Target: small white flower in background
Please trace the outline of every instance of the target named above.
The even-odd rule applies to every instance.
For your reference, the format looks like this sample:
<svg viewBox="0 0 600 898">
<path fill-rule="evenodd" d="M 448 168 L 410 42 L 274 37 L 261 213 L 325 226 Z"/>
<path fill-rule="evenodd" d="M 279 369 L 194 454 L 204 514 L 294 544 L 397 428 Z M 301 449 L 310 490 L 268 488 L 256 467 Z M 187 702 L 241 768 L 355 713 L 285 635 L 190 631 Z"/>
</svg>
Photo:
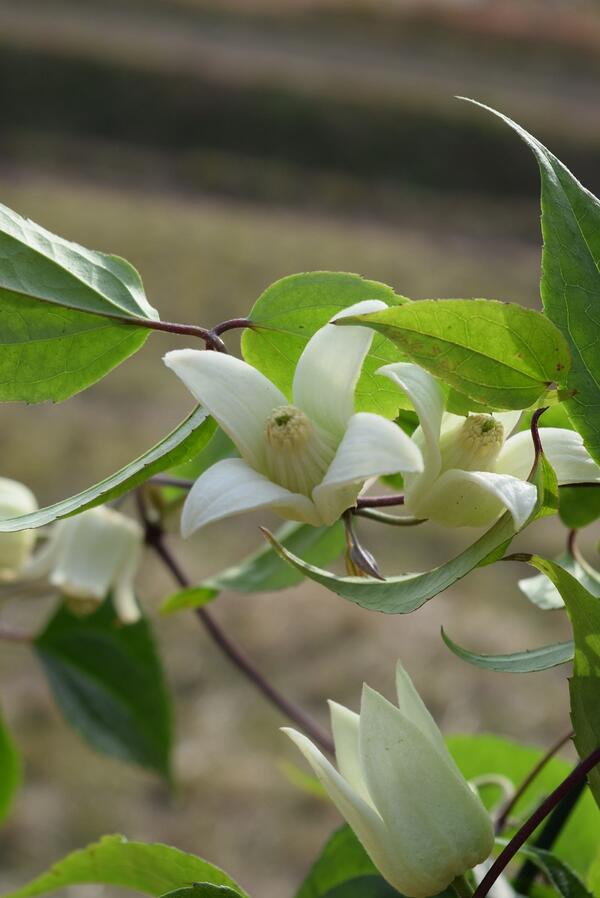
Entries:
<svg viewBox="0 0 600 898">
<path fill-rule="evenodd" d="M 363 691 L 360 715 L 330 701 L 331 719 L 338 771 L 308 738 L 292 729 L 284 729 L 302 752 L 334 803 L 350 825 L 384 878 L 408 898 L 427 898 L 442 891 L 456 878 L 486 860 L 491 853 L 495 841 L 492 822 L 479 797 L 463 777 L 449 753 L 439 730 L 402 666 L 398 663 L 396 673 L 398 708 L 365 685 Z"/>
<path fill-rule="evenodd" d="M 117 616 L 125 623 L 135 623 L 141 616 L 133 588 L 134 581 L 140 562 L 144 538 L 143 529 L 137 522 L 112 509 L 97 507 L 61 521 L 54 526 L 47 543 L 33 558 L 23 571 L 24 576 L 30 578 L 44 577 L 67 598 L 85 608 L 87 603 L 95 606 L 103 601 L 111 594 Z"/>
<path fill-rule="evenodd" d="M 388 377 L 411 399 L 421 423 L 412 437 L 423 453 L 424 471 L 416 474 L 408 473 L 405 477 L 405 510 L 418 518 L 427 518 L 449 527 L 484 526 L 492 522 L 506 509 L 510 512 L 517 527 L 524 525 L 534 508 L 536 501 L 536 487 L 528 481 L 535 455 L 532 438 L 529 430 L 507 437 L 516 425 L 522 413 L 518 411 L 489 414 L 473 414 L 463 417 L 446 412 L 444 393 L 436 379 L 418 366 L 408 363 L 396 363 L 380 368 L 377 373 Z M 587 453 L 580 435 L 572 430 L 550 427 L 539 430 L 544 451 L 557 476 L 559 484 L 600 480 L 600 469 Z"/>
<path fill-rule="evenodd" d="M 32 554 L 36 539 L 35 530 L 22 530 L 16 532 L 0 534 L 0 581 L 8 581 L 16 579 Z M 35 497 L 29 488 L 19 482 L 5 478 L 0 478 L 0 520 L 37 511 L 38 505 Z"/>
<path fill-rule="evenodd" d="M 201 475 L 187 497 L 182 513 L 182 532 L 185 537 L 207 524 L 248 510 L 271 508 L 284 518 L 314 525 L 333 524 L 347 508 L 353 506 L 366 481 L 373 477 L 402 471 L 419 472 L 423 466 L 420 449 L 393 423 L 374 413 L 354 413 L 354 393 L 364 359 L 370 347 L 374 332 L 361 326 L 340 328 L 328 323 L 311 337 L 299 360 L 294 374 L 292 403 L 270 380 L 245 362 L 225 354 L 187 349 L 167 353 L 164 363 L 173 370 L 236 444 L 242 458 L 221 460 Z M 381 301 L 364 301 L 344 311 L 343 315 L 364 314 L 387 307 Z"/>
</svg>

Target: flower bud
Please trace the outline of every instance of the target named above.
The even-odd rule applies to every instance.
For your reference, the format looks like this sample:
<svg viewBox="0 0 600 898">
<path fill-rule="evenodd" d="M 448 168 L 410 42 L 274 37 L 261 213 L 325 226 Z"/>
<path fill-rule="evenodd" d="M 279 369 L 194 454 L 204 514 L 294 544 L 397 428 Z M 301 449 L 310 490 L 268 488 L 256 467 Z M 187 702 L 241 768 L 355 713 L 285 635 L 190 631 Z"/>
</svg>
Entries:
<svg viewBox="0 0 600 898">
<path fill-rule="evenodd" d="M 0 582 L 15 579 L 27 562 L 33 550 L 36 537 L 34 530 L 22 530 L 13 532 L 0 534 Z M 0 520 L 37 511 L 38 505 L 34 495 L 26 486 L 16 481 L 5 478 L 0 478 Z"/>
<path fill-rule="evenodd" d="M 48 543 L 28 567 L 27 572 L 30 576 L 47 575 L 50 583 L 59 589 L 63 596 L 72 600 L 72 606 L 82 611 L 92 610 L 110 594 L 119 618 L 126 623 L 133 623 L 141 617 L 133 589 L 133 581 L 139 565 L 143 541 L 143 530 L 138 523 L 116 511 L 105 507 L 97 507 L 57 523 Z"/>
<path fill-rule="evenodd" d="M 427 898 L 444 890 L 452 881 L 488 858 L 495 842 L 492 823 L 478 796 L 465 780 L 448 752 L 440 732 L 403 668 L 398 663 L 397 672 L 398 708 L 371 689 L 364 686 L 360 716 L 334 702 L 330 704 L 338 771 L 306 737 L 289 728 L 284 730 L 301 750 L 333 801 L 353 829 L 375 865 L 392 886 L 408 898 Z"/>
</svg>

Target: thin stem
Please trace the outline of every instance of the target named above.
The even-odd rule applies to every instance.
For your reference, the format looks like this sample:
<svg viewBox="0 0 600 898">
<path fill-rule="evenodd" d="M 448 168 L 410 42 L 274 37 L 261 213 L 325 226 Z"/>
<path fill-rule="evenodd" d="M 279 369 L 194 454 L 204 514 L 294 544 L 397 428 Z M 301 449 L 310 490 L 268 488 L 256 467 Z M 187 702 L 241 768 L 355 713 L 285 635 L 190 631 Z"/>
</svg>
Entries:
<svg viewBox="0 0 600 898">
<path fill-rule="evenodd" d="M 533 469 L 536 469 L 540 456 L 544 453 L 539 431 L 539 420 L 543 413 L 548 410 L 548 406 L 536 409 L 531 418 L 530 427 L 533 443 L 534 445 L 535 457 Z"/>
<path fill-rule="evenodd" d="M 34 641 L 36 635 L 14 629 L 0 624 L 0 640 L 13 642 L 30 643 Z"/>
<path fill-rule="evenodd" d="M 249 318 L 233 318 L 220 323 L 212 329 L 211 333 L 218 336 L 223 333 L 230 330 L 237 329 L 251 328 L 255 325 Z"/>
<path fill-rule="evenodd" d="M 600 761 L 600 745 L 572 771 L 564 780 L 538 807 L 512 838 L 494 862 L 476 889 L 473 898 L 484 898 L 508 864 L 527 840 L 544 820 L 571 791 L 578 788 L 580 783 L 585 781 L 587 775 Z"/>
<path fill-rule="evenodd" d="M 385 513 L 369 508 L 358 508 L 353 510 L 353 515 L 375 521 L 379 523 L 395 526 L 407 527 L 410 526 L 416 526 L 425 523 L 425 519 L 420 519 L 410 516 L 398 516 Z"/>
<path fill-rule="evenodd" d="M 538 838 L 534 842 L 535 847 L 546 850 L 550 850 L 566 824 L 584 790 L 586 782 L 583 778 L 580 783 L 560 802 L 548 819 Z M 517 874 L 514 881 L 513 886 L 516 893 L 522 895 L 527 895 L 539 872 L 539 868 L 530 860 L 528 859 Z"/>
<path fill-rule="evenodd" d="M 148 482 L 159 486 L 181 488 L 179 489 L 188 490 L 192 488 L 194 481 L 189 479 L 180 478 L 161 474 L 162 475 L 156 475 L 150 478 Z"/>
<path fill-rule="evenodd" d="M 124 324 L 168 333 L 198 337 L 204 341 L 208 348 L 221 352 L 227 353 L 227 349 L 223 341 L 214 331 L 195 325 L 188 325 L 151 319 L 126 317 L 127 316 L 107 316 L 115 319 Z"/>
<path fill-rule="evenodd" d="M 577 530 L 572 528 L 568 533 L 567 540 L 567 551 L 570 555 L 575 556 L 576 552 L 576 548 Z"/>
<path fill-rule="evenodd" d="M 403 495 L 387 495 L 385 496 L 367 496 L 358 498 L 356 506 L 358 509 L 367 508 L 388 507 L 402 505 L 404 504 L 405 499 Z"/>
<path fill-rule="evenodd" d="M 215 643 L 229 659 L 263 695 L 272 704 L 285 716 L 302 728 L 324 751 L 333 754 L 334 746 L 328 734 L 302 709 L 279 692 L 256 667 L 252 661 L 241 648 L 234 643 L 206 608 L 196 608 L 195 613 Z M 179 585 L 184 588 L 189 588 L 191 582 L 165 542 L 161 526 L 149 520 L 141 492 L 137 490 L 138 506 L 146 528 L 146 542 L 156 552 Z"/>
<path fill-rule="evenodd" d="M 498 835 L 505 829 L 509 817 L 514 808 L 526 791 L 550 761 L 558 752 L 574 735 L 573 731 L 571 730 L 554 743 L 532 769 L 522 782 L 510 799 L 502 807 L 496 820 L 495 828 Z"/>
</svg>

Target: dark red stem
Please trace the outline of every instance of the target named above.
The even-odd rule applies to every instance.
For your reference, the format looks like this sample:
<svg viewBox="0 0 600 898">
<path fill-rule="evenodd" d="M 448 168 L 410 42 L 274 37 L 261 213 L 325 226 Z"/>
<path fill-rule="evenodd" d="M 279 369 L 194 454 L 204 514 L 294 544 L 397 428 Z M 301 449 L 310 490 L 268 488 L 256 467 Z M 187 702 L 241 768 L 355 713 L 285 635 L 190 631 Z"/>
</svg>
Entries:
<svg viewBox="0 0 600 898">
<path fill-rule="evenodd" d="M 391 495 L 387 496 L 371 496 L 359 497 L 356 504 L 356 508 L 368 508 L 387 507 L 403 505 L 405 500 L 403 495 Z"/>
<path fill-rule="evenodd" d="M 545 799 L 512 838 L 494 862 L 474 892 L 473 898 L 484 898 L 507 866 L 519 850 L 542 822 L 573 789 L 577 788 L 587 775 L 600 761 L 600 747 L 598 747 L 574 769 L 558 787 Z"/>
</svg>

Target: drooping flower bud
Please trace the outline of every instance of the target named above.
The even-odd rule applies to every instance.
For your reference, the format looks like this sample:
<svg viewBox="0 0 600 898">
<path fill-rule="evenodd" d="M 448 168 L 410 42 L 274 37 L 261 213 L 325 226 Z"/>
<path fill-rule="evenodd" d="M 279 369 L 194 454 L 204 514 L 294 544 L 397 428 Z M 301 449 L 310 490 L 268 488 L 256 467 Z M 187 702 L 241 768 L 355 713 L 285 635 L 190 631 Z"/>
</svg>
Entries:
<svg viewBox="0 0 600 898">
<path fill-rule="evenodd" d="M 440 732 L 403 668 L 397 664 L 398 708 L 368 687 L 364 686 L 360 716 L 334 702 L 330 704 L 338 771 L 305 736 L 291 729 L 284 730 L 301 750 L 340 812 L 347 820 L 382 875 L 400 892 L 409 898 L 427 898 L 444 890 L 452 881 L 488 858 L 495 844 L 492 823 L 478 796 L 465 780 L 448 752 Z"/>
<path fill-rule="evenodd" d="M 48 576 L 49 582 L 82 611 L 93 609 L 111 593 L 116 612 L 124 623 L 133 623 L 141 617 L 133 589 L 133 582 L 139 565 L 143 541 L 143 530 L 138 523 L 116 511 L 105 507 L 97 507 L 58 523 L 47 544 L 28 567 L 26 573 L 30 576 Z"/>
<path fill-rule="evenodd" d="M 0 581 L 7 581 L 15 579 L 26 564 L 33 550 L 36 538 L 35 530 L 22 530 L 13 532 L 0 534 Z M 29 488 L 19 482 L 5 478 L 0 478 L 0 520 L 37 511 L 38 505 L 35 497 Z"/>
</svg>

